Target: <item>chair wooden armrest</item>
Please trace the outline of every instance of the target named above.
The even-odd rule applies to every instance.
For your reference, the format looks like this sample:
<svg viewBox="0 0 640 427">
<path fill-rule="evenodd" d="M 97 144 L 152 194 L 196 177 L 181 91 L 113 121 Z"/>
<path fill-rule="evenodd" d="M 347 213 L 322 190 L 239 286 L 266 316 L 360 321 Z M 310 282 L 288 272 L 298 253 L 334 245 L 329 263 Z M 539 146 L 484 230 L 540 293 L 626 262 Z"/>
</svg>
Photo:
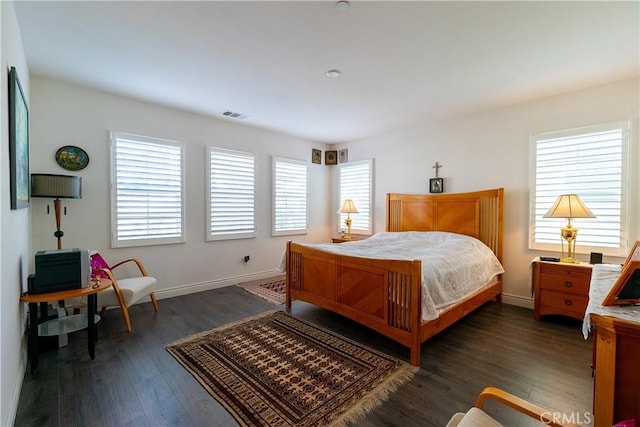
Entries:
<svg viewBox="0 0 640 427">
<path fill-rule="evenodd" d="M 142 276 L 148 276 L 147 272 L 145 268 L 140 260 L 136 258 L 131 258 L 118 262 L 109 268 L 114 269 L 122 265 L 130 262 L 134 262 L 137 266 Z"/>
<path fill-rule="evenodd" d="M 486 387 L 478 396 L 475 403 L 475 407 L 482 409 L 484 404 L 487 399 L 492 399 L 531 417 L 543 422 L 548 425 L 554 427 L 581 427 L 575 424 L 567 424 L 559 423 L 558 416 L 553 416 L 559 412 L 554 412 L 540 407 L 530 402 L 524 400 L 503 390 L 493 387 Z"/>
</svg>

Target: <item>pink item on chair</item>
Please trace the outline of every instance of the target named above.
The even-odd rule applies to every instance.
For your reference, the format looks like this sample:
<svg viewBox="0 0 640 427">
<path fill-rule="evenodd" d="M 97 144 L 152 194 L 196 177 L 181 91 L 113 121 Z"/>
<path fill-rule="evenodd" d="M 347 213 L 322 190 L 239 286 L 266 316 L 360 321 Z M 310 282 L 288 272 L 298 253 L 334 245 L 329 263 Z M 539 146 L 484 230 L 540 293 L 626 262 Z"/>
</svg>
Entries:
<svg viewBox="0 0 640 427">
<path fill-rule="evenodd" d="M 90 256 L 90 266 L 92 270 L 94 277 L 107 278 L 107 275 L 101 271 L 95 272 L 96 269 L 110 269 L 110 267 L 104 259 L 99 253 L 94 251 Z"/>
</svg>

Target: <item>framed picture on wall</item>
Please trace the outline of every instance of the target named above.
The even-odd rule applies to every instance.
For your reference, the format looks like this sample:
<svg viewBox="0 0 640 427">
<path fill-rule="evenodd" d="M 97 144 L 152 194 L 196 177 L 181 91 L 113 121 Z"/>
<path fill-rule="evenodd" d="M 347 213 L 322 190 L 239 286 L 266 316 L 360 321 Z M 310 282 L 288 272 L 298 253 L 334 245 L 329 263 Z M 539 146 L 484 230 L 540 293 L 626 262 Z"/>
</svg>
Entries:
<svg viewBox="0 0 640 427">
<path fill-rule="evenodd" d="M 348 162 L 348 149 L 340 149 L 338 153 L 338 159 L 339 163 L 344 163 Z"/>
<path fill-rule="evenodd" d="M 312 149 L 312 163 L 315 164 L 321 164 L 321 150 L 317 149 Z"/>
<path fill-rule="evenodd" d="M 443 191 L 443 178 L 430 178 L 429 183 L 429 192 L 432 193 L 442 193 Z"/>
<path fill-rule="evenodd" d="M 325 151 L 325 164 L 328 165 L 336 165 L 337 163 L 337 153 L 336 149 L 331 151 Z"/>
<path fill-rule="evenodd" d="M 30 176 L 29 175 L 29 139 L 28 108 L 15 67 L 11 67 L 9 73 L 9 145 L 10 167 L 10 186 L 11 208 L 15 210 L 29 207 L 30 202 L 29 195 Z"/>
</svg>

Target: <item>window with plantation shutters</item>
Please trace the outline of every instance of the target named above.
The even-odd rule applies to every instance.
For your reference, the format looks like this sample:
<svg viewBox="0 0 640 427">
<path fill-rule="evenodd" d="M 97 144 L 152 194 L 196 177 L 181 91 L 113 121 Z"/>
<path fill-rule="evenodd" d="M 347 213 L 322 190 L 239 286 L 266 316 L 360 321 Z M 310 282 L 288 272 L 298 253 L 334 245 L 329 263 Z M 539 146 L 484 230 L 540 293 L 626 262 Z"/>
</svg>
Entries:
<svg viewBox="0 0 640 427">
<path fill-rule="evenodd" d="M 178 142 L 117 132 L 112 132 L 111 137 L 111 159 L 112 163 L 111 186 L 111 210 L 112 220 L 111 244 L 113 248 L 120 247 L 180 243 L 184 241 L 184 146 Z"/>
<path fill-rule="evenodd" d="M 572 218 L 572 225 L 578 229 L 576 248 L 577 253 L 601 252 L 606 255 L 625 256 L 627 251 L 628 209 L 628 199 L 629 121 L 621 121 L 562 131 L 534 135 L 531 140 L 530 249 L 561 251 L 560 229 L 568 224 L 564 218 L 542 218 L 561 194 L 578 194 L 596 218 Z"/>
<path fill-rule="evenodd" d="M 207 147 L 206 153 L 207 165 L 207 228 L 206 239 L 210 241 L 217 240 L 252 238 L 256 236 L 255 179 L 255 155 L 251 153 L 212 147 Z"/>
<path fill-rule="evenodd" d="M 273 158 L 273 217 L 272 236 L 299 234 L 306 234 L 307 230 L 307 184 L 308 168 L 307 163 L 303 161 L 281 158 Z"/>
<path fill-rule="evenodd" d="M 373 189 L 373 159 L 366 160 L 344 163 L 340 165 L 339 180 L 339 196 L 338 205 L 339 207 L 344 199 L 352 199 L 359 213 L 349 215 L 352 220 L 352 225 L 351 229 L 352 233 L 368 234 L 372 234 Z M 345 220 L 348 214 L 340 214 L 339 223 L 340 230 L 346 230 Z"/>
</svg>

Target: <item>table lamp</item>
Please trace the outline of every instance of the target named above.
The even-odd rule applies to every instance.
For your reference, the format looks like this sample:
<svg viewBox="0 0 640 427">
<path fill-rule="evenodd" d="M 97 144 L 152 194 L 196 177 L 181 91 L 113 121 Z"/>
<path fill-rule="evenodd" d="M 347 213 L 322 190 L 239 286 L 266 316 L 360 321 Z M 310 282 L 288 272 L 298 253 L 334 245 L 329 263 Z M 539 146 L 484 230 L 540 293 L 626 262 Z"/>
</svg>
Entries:
<svg viewBox="0 0 640 427">
<path fill-rule="evenodd" d="M 31 197 L 44 197 L 55 198 L 54 203 L 55 218 L 57 230 L 53 233 L 57 240 L 57 248 L 62 249 L 61 240 L 64 234 L 61 230 L 61 203 L 60 198 L 69 198 L 82 199 L 82 178 L 78 176 L 47 174 L 31 174 Z"/>
<path fill-rule="evenodd" d="M 573 256 L 575 253 L 575 246 L 578 229 L 572 226 L 571 222 L 572 218 L 595 218 L 595 215 L 589 210 L 581 199 L 577 194 L 565 194 L 559 196 L 553 205 L 542 218 L 567 218 L 567 225 L 561 229 L 562 258 L 560 260 L 561 262 L 572 263 L 580 263 Z M 565 258 L 564 241 L 566 241 L 568 246 L 567 255 Z"/>
<path fill-rule="evenodd" d="M 352 220 L 350 217 L 351 212 L 356 214 L 359 213 L 352 199 L 345 199 L 342 203 L 340 209 L 336 212 L 341 214 L 346 213 L 348 217 L 344 220 L 347 227 L 347 235 L 345 236 L 345 240 L 352 240 L 351 233 L 351 228 Z"/>
</svg>

